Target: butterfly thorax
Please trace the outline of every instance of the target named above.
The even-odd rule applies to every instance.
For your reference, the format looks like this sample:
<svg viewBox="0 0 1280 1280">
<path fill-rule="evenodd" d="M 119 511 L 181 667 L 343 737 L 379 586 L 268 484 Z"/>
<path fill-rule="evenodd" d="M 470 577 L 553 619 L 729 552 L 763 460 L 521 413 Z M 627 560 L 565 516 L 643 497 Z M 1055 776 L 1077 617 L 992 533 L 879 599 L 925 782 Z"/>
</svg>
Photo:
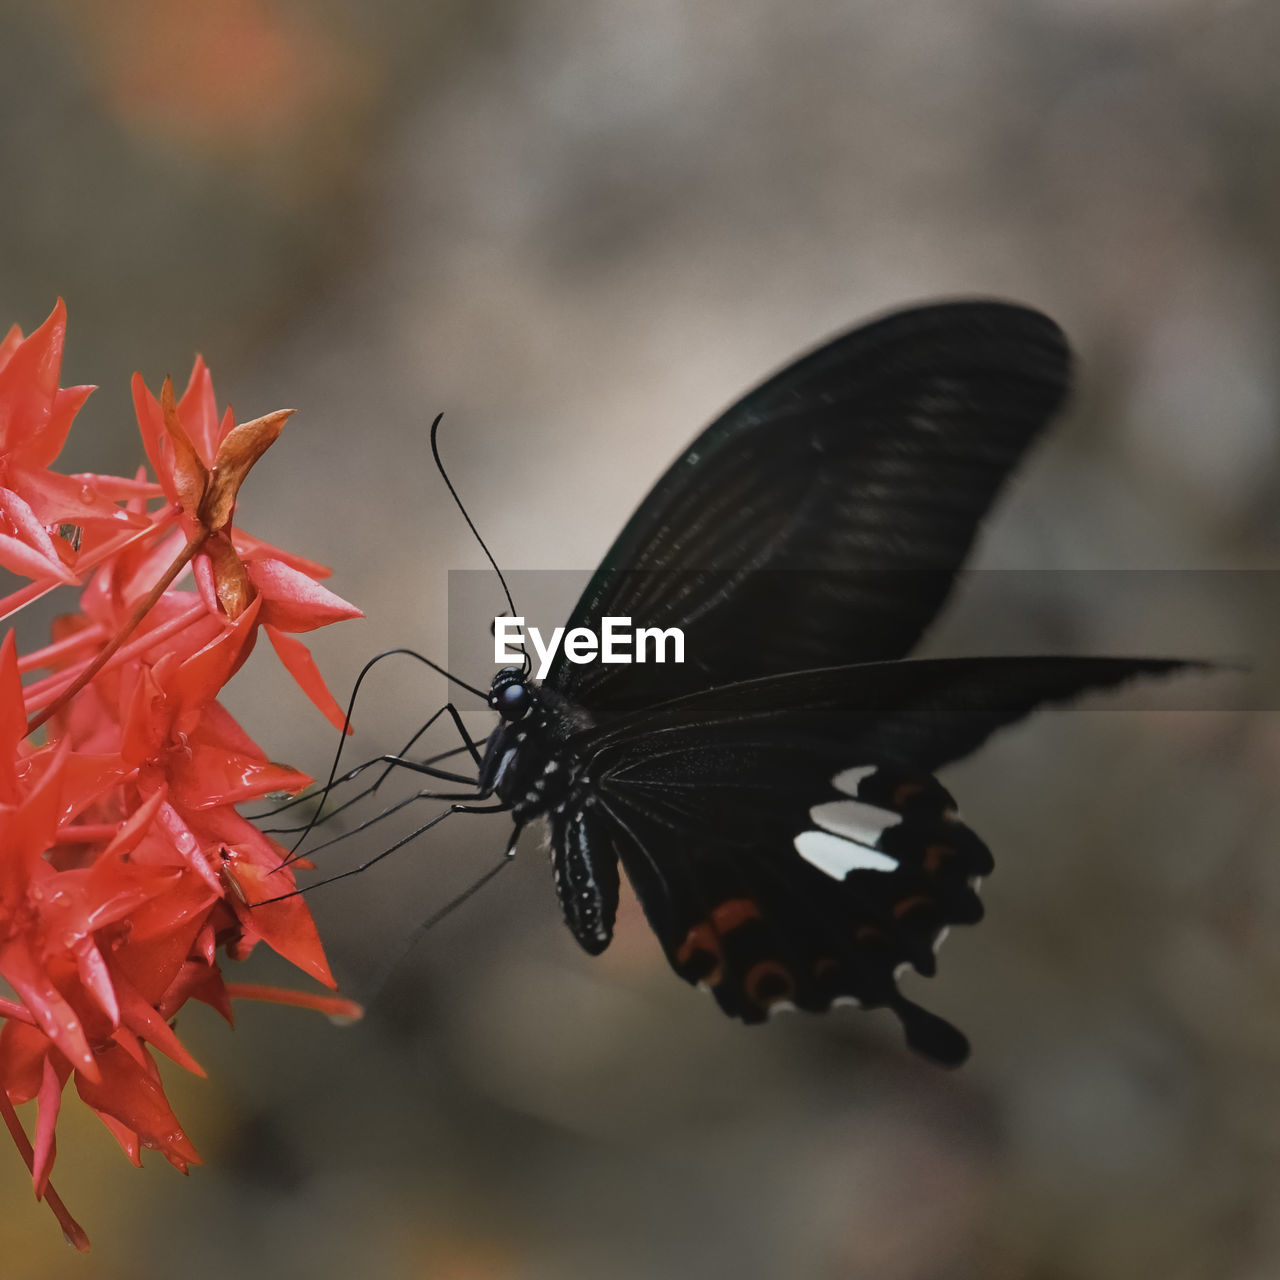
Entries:
<svg viewBox="0 0 1280 1280">
<path fill-rule="evenodd" d="M 594 724 L 590 714 L 549 688 L 524 684 L 530 696 L 528 710 L 517 720 L 503 719 L 488 739 L 480 776 L 481 786 L 490 787 L 499 799 L 512 807 L 512 817 L 522 825 L 538 817 L 561 812 L 582 786 L 582 763 L 569 745 L 574 735 Z"/>
</svg>

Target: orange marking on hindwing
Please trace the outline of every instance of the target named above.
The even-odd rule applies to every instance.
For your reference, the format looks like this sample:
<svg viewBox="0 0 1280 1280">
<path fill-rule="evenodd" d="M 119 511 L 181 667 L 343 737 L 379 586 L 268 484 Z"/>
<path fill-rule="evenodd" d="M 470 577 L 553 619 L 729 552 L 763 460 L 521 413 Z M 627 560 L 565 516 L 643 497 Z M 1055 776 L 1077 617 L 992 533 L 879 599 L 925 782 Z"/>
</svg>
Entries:
<svg viewBox="0 0 1280 1280">
<path fill-rule="evenodd" d="M 761 918 L 760 910 L 752 900 L 744 898 L 727 900 L 714 908 L 711 914 L 711 922 L 715 930 L 722 935 L 753 920 Z"/>
<path fill-rule="evenodd" d="M 692 927 L 673 955 L 678 968 L 686 968 L 699 957 L 704 957 L 704 964 L 709 964 L 710 968 L 706 975 L 695 979 L 702 984 L 714 987 L 724 981 L 724 957 L 720 942 L 721 936 L 754 920 L 762 918 L 759 909 L 749 898 L 729 899 L 712 909 L 709 919 Z"/>
<path fill-rule="evenodd" d="M 922 906 L 932 906 L 932 899 L 922 895 L 914 895 L 903 899 L 893 906 L 893 916 L 899 919 Z"/>
<path fill-rule="evenodd" d="M 894 808 L 900 809 L 914 796 L 923 791 L 923 784 L 916 782 L 899 783 L 894 789 L 891 802 Z"/>
<path fill-rule="evenodd" d="M 923 867 L 927 872 L 934 873 L 940 871 L 945 860 L 953 856 L 956 851 L 946 844 L 935 843 L 926 847 L 923 862 Z"/>
<path fill-rule="evenodd" d="M 794 981 L 789 971 L 780 963 L 766 960 L 757 963 L 748 972 L 744 981 L 744 986 L 749 997 L 757 1004 L 765 1008 L 790 997 L 794 992 Z"/>
<path fill-rule="evenodd" d="M 704 922 L 692 928 L 675 953 L 676 966 L 685 967 L 698 955 L 707 957 L 711 965 L 710 972 L 697 980 L 709 986 L 716 986 L 723 979 L 723 959 L 719 943 L 719 937 L 711 924 Z"/>
</svg>

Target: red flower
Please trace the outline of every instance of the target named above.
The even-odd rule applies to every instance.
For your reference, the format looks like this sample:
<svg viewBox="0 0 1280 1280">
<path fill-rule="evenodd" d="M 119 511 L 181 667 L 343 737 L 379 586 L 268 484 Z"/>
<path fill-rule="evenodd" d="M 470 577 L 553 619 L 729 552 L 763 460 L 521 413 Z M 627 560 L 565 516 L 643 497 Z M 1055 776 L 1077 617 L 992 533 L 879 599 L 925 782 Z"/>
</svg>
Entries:
<svg viewBox="0 0 1280 1280">
<path fill-rule="evenodd" d="M 358 609 L 318 585 L 316 578 L 329 575 L 323 567 L 294 558 L 293 564 L 269 545 L 239 536 L 231 523 L 240 486 L 256 461 L 276 439 L 292 411 L 281 411 L 237 426 L 229 409 L 219 418 L 208 368 L 198 358 L 186 391 L 175 405 L 171 380 L 165 379 L 158 402 L 137 374 L 133 382 L 135 408 L 148 456 L 170 501 L 180 510 L 190 542 L 200 544 L 193 554 L 196 582 L 211 612 L 219 608 L 233 621 L 258 597 L 265 603 L 260 620 L 286 668 L 331 723 L 342 729 L 345 719 L 304 645 L 282 634 L 313 629 L 334 621 L 362 616 Z"/>
<path fill-rule="evenodd" d="M 65 307 L 60 299 L 46 322 L 26 339 L 15 325 L 0 344 L 0 565 L 21 576 L 75 582 L 71 566 L 75 557 L 70 543 L 56 536 L 63 523 L 99 532 L 138 522 L 114 503 L 137 492 L 154 492 L 154 486 L 107 477 L 82 475 L 64 476 L 48 470 L 62 448 L 75 415 L 94 388 L 88 386 L 60 389 L 58 384 L 65 330 Z"/>
<path fill-rule="evenodd" d="M 272 791 L 301 789 L 310 779 L 269 759 L 217 701 L 218 693 L 251 652 L 260 625 L 303 688 L 331 718 L 337 710 L 306 649 L 291 634 L 359 613 L 316 583 L 328 570 L 259 542 L 231 526 L 239 485 L 288 417 L 281 412 L 237 426 L 229 413 L 218 418 L 208 373 L 200 361 L 178 405 L 167 382 L 158 403 L 135 378 L 140 428 L 161 485 L 112 477 L 59 477 L 48 471 L 85 391 L 56 388 L 65 320 L 60 304 L 47 324 L 25 341 L 14 330 L 0 347 L 0 565 L 26 564 L 38 582 L 8 600 L 9 611 L 77 570 L 89 575 L 77 613 L 59 620 L 51 645 L 20 660 L 11 632 L 0 646 L 0 973 L 20 999 L 0 1001 L 0 1113 L 31 1172 L 35 1194 L 46 1200 L 77 1247 L 88 1242 L 50 1184 L 62 1098 L 69 1079 L 136 1165 L 145 1146 L 185 1172 L 199 1157 L 166 1100 L 152 1051 L 203 1075 L 169 1024 L 187 999 L 203 1000 L 230 1020 L 232 997 L 278 1000 L 354 1017 L 359 1008 L 335 997 L 224 982 L 219 958 L 242 959 L 261 940 L 326 986 L 334 986 L 310 913 L 298 896 L 271 902 L 294 886 L 285 850 L 244 820 L 234 806 Z M 49 528 L 72 521 L 95 534 L 78 558 Z M 35 1139 L 29 1139 L 14 1106 L 36 1103 Z M 197 592 L 180 591 L 175 583 L 192 564 Z M 48 740 L 35 746 L 28 735 L 43 724 Z M 23 688 L 21 672 L 48 672 Z M 166 504 L 148 512 L 147 499 L 162 494 Z"/>
</svg>

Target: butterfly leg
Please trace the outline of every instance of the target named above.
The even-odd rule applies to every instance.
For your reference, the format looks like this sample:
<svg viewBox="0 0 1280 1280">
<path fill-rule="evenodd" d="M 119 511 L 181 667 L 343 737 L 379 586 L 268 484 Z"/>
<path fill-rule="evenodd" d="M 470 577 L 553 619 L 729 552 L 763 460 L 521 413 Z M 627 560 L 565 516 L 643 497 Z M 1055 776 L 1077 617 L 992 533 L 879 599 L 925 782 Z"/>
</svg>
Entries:
<svg viewBox="0 0 1280 1280">
<path fill-rule="evenodd" d="M 453 782 L 469 788 L 466 792 L 448 791 L 421 791 L 374 816 L 353 829 L 317 847 L 321 848 L 362 831 L 418 799 L 442 799 L 464 801 L 486 800 L 492 791 L 478 785 L 477 778 L 435 767 L 437 757 L 421 762 L 408 759 L 405 754 L 443 716 L 447 715 L 458 732 L 462 745 L 445 756 L 465 751 L 475 763 L 478 776 L 481 762 L 477 744 L 470 737 L 455 706 L 447 702 L 419 728 L 398 754 L 382 754 L 364 762 L 340 778 L 336 776 L 341 750 L 341 743 L 329 777 L 320 793 L 320 804 L 306 825 L 265 830 L 270 834 L 298 834 L 286 862 L 294 861 L 301 846 L 317 824 L 335 817 L 376 792 L 394 769 L 404 769 L 446 782 Z M 378 765 L 384 766 L 372 783 L 325 815 L 323 806 L 333 788 Z"/>
<path fill-rule="evenodd" d="M 386 775 L 441 716 L 447 713 L 457 729 L 465 751 L 470 755 L 478 773 L 480 768 L 478 745 L 465 730 L 459 714 L 451 702 L 447 703 L 421 726 L 394 758 L 379 756 L 358 766 L 339 779 L 338 773 L 355 706 L 364 682 L 376 666 L 392 657 L 411 657 L 486 702 L 485 693 L 461 680 L 436 663 L 416 651 L 400 648 L 379 653 L 367 662 L 358 674 L 349 697 L 343 727 L 326 783 L 321 790 L 326 800 L 333 786 L 350 780 L 369 768 L 381 763 L 387 763 L 389 767 L 376 780 L 372 789 L 376 789 Z M 271 816 L 305 800 L 314 799 L 314 793 L 309 793 L 260 816 Z M 440 770 L 443 780 L 472 784 L 472 779 Z M 455 752 L 448 752 L 425 762 L 429 766 Z M 370 792 L 365 791 L 347 803 L 354 803 Z M 306 828 L 313 826 L 319 813 Z"/>
<path fill-rule="evenodd" d="M 509 811 L 510 805 L 500 802 L 491 805 L 458 803 L 451 804 L 448 808 L 400 839 L 357 866 L 329 876 L 302 889 L 297 889 L 265 901 L 270 902 L 279 901 L 364 872 L 435 827 L 451 816 L 458 813 L 483 814 Z M 509 849 L 505 857 L 509 859 L 513 850 Z"/>
<path fill-rule="evenodd" d="M 383 754 L 370 758 L 351 768 L 335 779 L 328 789 L 329 793 L 352 781 L 380 763 L 387 763 L 388 767 L 375 782 L 327 813 L 319 821 L 327 821 L 376 791 L 392 768 L 397 767 L 412 743 L 393 756 Z M 322 798 L 326 788 L 322 787 L 317 789 L 308 789 L 271 809 L 252 815 L 251 820 L 257 823 L 277 816 L 306 803 Z M 451 759 L 467 751 L 477 743 L 470 742 L 437 753 L 419 762 L 425 765 L 434 765 L 443 760 Z M 262 828 L 266 834 L 294 834 L 304 829 L 302 824 L 292 827 Z M 415 739 L 428 727 L 424 726 Z"/>
</svg>

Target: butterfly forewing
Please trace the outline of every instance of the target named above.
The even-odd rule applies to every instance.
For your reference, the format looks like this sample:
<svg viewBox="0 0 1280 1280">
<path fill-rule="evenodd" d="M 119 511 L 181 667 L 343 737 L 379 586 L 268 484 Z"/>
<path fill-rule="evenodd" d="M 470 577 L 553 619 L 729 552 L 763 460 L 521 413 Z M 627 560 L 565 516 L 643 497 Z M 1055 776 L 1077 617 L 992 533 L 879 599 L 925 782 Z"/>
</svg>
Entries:
<svg viewBox="0 0 1280 1280">
<path fill-rule="evenodd" d="M 1069 381 L 1070 355 L 1057 325 L 1035 311 L 998 303 L 953 303 L 899 313 L 839 337 L 761 385 L 707 428 L 659 481 L 609 550 L 568 624 L 596 628 L 604 616 L 630 616 L 638 626 L 683 628 L 687 655 L 684 665 L 576 666 L 561 655 L 548 674 L 548 685 L 601 712 L 625 710 L 713 685 L 789 671 L 901 657 L 938 612 L 983 516 L 1008 474 L 1063 400 Z"/>
</svg>

